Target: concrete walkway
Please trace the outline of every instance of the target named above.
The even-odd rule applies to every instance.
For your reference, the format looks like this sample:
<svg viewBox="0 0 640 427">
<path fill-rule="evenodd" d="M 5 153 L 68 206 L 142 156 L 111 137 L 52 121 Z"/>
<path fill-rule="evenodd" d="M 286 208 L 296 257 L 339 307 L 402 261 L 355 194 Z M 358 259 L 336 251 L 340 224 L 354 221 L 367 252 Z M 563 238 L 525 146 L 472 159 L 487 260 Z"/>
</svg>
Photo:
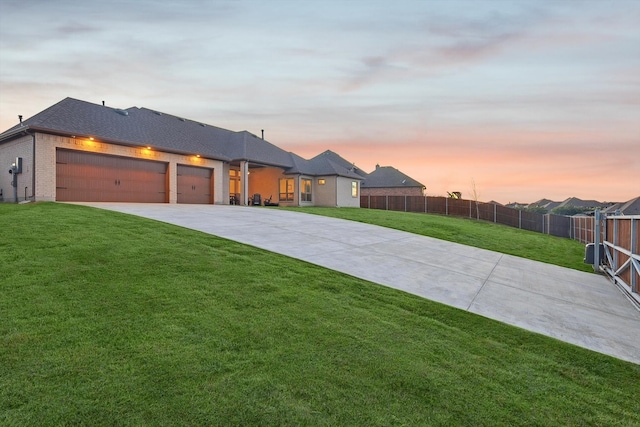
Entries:
<svg viewBox="0 0 640 427">
<path fill-rule="evenodd" d="M 367 224 L 282 210 L 253 207 L 231 206 L 110 203 L 81 203 L 87 205 L 146 217 L 200 231 L 282 254 L 413 294 L 625 360 L 640 364 L 640 313 L 618 288 L 604 277 L 489 251 Z"/>
</svg>

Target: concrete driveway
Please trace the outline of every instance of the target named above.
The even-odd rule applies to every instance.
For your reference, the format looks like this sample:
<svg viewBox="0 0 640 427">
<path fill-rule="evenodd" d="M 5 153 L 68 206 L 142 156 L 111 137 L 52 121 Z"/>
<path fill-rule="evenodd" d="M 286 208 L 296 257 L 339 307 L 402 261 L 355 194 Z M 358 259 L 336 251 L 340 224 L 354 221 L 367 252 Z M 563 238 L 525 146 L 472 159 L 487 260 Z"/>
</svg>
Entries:
<svg viewBox="0 0 640 427">
<path fill-rule="evenodd" d="M 640 364 L 640 313 L 618 288 L 604 277 L 489 251 L 367 224 L 282 210 L 240 206 L 109 203 L 81 203 L 86 205 L 145 217 L 200 231 L 282 254 L 413 294 L 625 360 Z"/>
</svg>

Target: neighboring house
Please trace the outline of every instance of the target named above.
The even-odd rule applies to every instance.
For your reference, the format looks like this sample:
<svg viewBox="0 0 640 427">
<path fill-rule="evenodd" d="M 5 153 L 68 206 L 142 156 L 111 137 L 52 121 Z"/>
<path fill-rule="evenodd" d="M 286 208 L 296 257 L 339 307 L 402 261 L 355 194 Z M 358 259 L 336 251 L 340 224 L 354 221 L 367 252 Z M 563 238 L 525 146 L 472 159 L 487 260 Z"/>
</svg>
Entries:
<svg viewBox="0 0 640 427">
<path fill-rule="evenodd" d="M 398 170 L 389 166 L 382 166 L 376 165 L 376 169 L 372 172 L 366 175 L 361 185 L 362 193 L 363 196 L 377 196 L 381 195 L 400 196 L 404 195 L 409 196 L 423 196 L 426 187 L 422 184 Z"/>
<path fill-rule="evenodd" d="M 18 174 L 17 200 L 50 201 L 96 201 L 229 204 L 231 200 L 245 205 L 255 193 L 284 205 L 310 205 L 359 207 L 360 185 L 362 177 L 351 164 L 333 152 L 326 152 L 310 160 L 306 160 L 246 131 L 235 132 L 144 108 L 117 109 L 67 98 L 0 134 L 0 166 L 8 170 L 17 157 L 22 158 L 22 173 Z M 0 190 L 5 201 L 14 201 L 14 190 L 11 184 L 12 174 L 0 173 Z"/>
<path fill-rule="evenodd" d="M 601 211 L 607 215 L 618 215 L 616 214 L 625 215 L 640 215 L 640 196 L 625 202 L 621 203 L 617 203 Z"/>
<path fill-rule="evenodd" d="M 529 204 L 526 208 L 542 208 L 549 212 L 556 208 L 566 208 L 570 207 L 590 209 L 594 209 L 599 208 L 603 209 L 609 207 L 612 203 L 600 202 L 593 200 L 583 200 L 575 197 L 571 197 L 561 202 L 557 202 L 547 199 L 542 199 Z"/>
<path fill-rule="evenodd" d="M 532 203 L 527 206 L 529 208 L 541 208 L 546 209 L 547 213 L 548 212 L 562 203 L 561 202 L 557 202 L 547 199 L 542 199 Z"/>
<path fill-rule="evenodd" d="M 584 200 L 574 197 L 570 197 L 557 205 L 555 208 L 560 208 L 572 206 L 574 207 L 589 208 L 593 209 L 598 208 L 606 208 L 612 205 L 612 203 L 604 202 L 600 202 L 593 200 Z"/>
</svg>

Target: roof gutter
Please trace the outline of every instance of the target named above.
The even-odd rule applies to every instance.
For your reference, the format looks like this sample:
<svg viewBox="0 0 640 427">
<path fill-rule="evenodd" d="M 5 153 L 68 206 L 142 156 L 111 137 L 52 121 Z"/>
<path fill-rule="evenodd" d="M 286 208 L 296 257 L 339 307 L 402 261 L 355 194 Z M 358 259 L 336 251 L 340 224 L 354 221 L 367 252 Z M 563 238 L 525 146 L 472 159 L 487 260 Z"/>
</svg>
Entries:
<svg viewBox="0 0 640 427">
<path fill-rule="evenodd" d="M 35 197 L 36 175 L 36 134 L 34 131 L 32 134 L 31 132 L 32 138 L 32 183 L 31 187 L 32 187 L 31 197 L 34 202 L 35 202 Z"/>
<path fill-rule="evenodd" d="M 31 128 L 30 126 L 24 126 L 26 127 L 17 128 L 10 132 L 6 132 L 2 134 L 0 134 L 0 142 L 10 139 L 16 136 L 18 136 L 22 134 L 26 135 Z"/>
<path fill-rule="evenodd" d="M 66 137 L 76 137 L 89 138 L 92 136 L 60 131 L 60 130 L 29 126 L 24 129 L 19 129 L 19 132 L 12 132 L 1 139 L 5 139 L 10 136 L 12 137 L 22 132 L 31 133 L 26 131 L 46 133 Z M 133 143 L 129 141 L 124 141 L 106 138 L 96 137 L 101 142 L 117 145 L 131 147 L 140 147 L 146 145 L 143 143 Z M 192 156 L 200 153 L 198 153 L 167 149 L 162 147 L 158 147 L 157 151 L 188 156 Z M 228 157 L 222 155 L 210 156 L 207 155 L 202 157 L 204 157 L 215 160 L 230 161 Z"/>
</svg>

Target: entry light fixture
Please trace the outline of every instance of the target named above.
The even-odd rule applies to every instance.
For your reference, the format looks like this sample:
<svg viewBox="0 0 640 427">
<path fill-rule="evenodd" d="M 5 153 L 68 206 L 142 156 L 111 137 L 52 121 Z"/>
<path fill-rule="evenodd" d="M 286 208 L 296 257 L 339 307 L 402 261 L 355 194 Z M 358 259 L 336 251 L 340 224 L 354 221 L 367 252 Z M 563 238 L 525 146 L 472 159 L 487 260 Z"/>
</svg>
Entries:
<svg viewBox="0 0 640 427">
<path fill-rule="evenodd" d="M 149 146 L 145 147 L 149 150 L 151 150 L 151 146 Z"/>
<path fill-rule="evenodd" d="M 198 154 L 195 156 L 198 158 L 202 157 Z"/>
<path fill-rule="evenodd" d="M 94 137 L 89 137 L 89 140 L 93 141 L 94 139 Z"/>
</svg>

